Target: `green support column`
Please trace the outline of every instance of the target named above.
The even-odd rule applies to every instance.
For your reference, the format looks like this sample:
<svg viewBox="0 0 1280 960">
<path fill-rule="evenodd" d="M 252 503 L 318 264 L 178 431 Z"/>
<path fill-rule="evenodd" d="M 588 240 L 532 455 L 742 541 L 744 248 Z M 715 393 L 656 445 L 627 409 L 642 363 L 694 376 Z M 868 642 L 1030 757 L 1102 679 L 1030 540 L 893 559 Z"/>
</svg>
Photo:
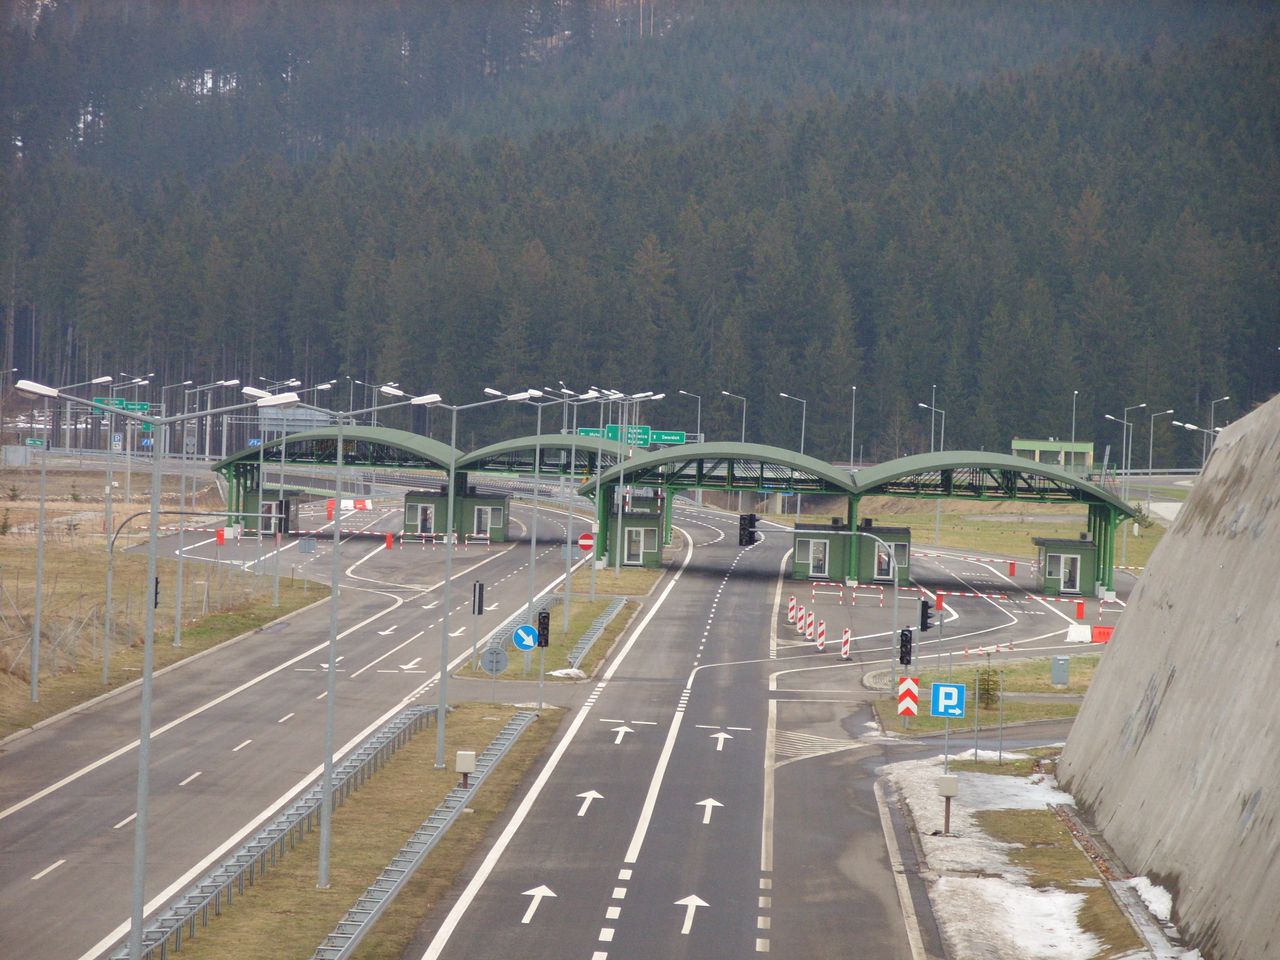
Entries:
<svg viewBox="0 0 1280 960">
<path fill-rule="evenodd" d="M 608 559 L 607 547 L 610 531 L 608 502 L 612 499 L 608 494 L 613 488 L 609 486 L 602 486 L 597 489 L 596 496 L 597 534 L 594 554 L 595 560 Z"/>
<path fill-rule="evenodd" d="M 849 535 L 849 556 L 847 568 L 848 572 L 847 579 L 858 582 L 858 535 L 854 532 Z M 848 509 L 847 514 L 850 531 L 857 531 L 858 515 L 858 506 L 860 498 L 851 495 L 848 499 Z"/>
<path fill-rule="evenodd" d="M 665 546 L 669 546 L 672 541 L 672 523 L 673 515 L 672 492 L 670 486 L 664 486 L 663 509 L 663 542 Z"/>
</svg>

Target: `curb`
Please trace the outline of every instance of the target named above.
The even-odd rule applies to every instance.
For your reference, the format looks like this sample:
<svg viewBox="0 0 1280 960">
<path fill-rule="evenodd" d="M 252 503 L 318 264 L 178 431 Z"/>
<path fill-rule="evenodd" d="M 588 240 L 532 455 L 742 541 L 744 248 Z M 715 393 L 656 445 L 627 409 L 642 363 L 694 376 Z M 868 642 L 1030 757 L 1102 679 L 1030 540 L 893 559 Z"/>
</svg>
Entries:
<svg viewBox="0 0 1280 960">
<path fill-rule="evenodd" d="M 57 722 L 82 712 L 100 703 L 122 694 L 141 684 L 143 679 L 139 677 L 56 714 L 39 721 L 29 727 L 17 731 L 0 740 L 0 748 Z M 257 634 L 274 625 L 329 601 L 329 597 L 323 597 L 314 602 L 268 622 L 245 633 L 236 636 L 153 672 L 152 680 Z"/>
</svg>

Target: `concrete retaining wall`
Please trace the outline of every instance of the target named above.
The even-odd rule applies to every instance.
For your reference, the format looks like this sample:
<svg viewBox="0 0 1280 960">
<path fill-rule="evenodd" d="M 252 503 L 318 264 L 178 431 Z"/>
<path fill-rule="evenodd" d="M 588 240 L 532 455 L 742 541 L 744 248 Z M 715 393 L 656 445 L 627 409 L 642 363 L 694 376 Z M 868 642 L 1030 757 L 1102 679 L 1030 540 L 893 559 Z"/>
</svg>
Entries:
<svg viewBox="0 0 1280 960">
<path fill-rule="evenodd" d="M 1158 547 L 1120 622 L 1069 738 L 1058 775 L 1130 870 L 1150 877 L 1175 895 L 1175 920 L 1191 943 L 1212 960 L 1256 960 L 1280 956 L 1280 398 L 1276 398 L 1222 432 L 1207 467 L 1174 525 Z"/>
</svg>

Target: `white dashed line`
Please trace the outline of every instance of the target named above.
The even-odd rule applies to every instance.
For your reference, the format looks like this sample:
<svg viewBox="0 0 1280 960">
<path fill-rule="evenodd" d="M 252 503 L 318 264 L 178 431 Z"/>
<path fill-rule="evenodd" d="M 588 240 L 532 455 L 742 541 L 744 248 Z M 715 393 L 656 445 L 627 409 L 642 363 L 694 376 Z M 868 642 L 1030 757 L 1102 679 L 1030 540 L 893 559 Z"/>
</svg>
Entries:
<svg viewBox="0 0 1280 960">
<path fill-rule="evenodd" d="M 66 859 L 60 859 L 35 875 L 30 879 L 33 881 L 39 880 L 66 862 Z"/>
<path fill-rule="evenodd" d="M 290 713 L 283 717 L 278 720 L 277 723 L 282 723 L 286 722 L 290 719 L 296 714 Z"/>
<path fill-rule="evenodd" d="M 119 829 L 136 819 L 137 814 L 135 812 L 118 823 L 114 825 L 113 829 Z"/>
<path fill-rule="evenodd" d="M 203 771 L 197 771 L 190 776 L 179 783 L 179 786 L 185 786 L 201 775 Z"/>
<path fill-rule="evenodd" d="M 251 739 L 247 739 L 232 749 L 232 752 L 237 752 L 246 746 L 252 743 L 254 741 Z"/>
</svg>

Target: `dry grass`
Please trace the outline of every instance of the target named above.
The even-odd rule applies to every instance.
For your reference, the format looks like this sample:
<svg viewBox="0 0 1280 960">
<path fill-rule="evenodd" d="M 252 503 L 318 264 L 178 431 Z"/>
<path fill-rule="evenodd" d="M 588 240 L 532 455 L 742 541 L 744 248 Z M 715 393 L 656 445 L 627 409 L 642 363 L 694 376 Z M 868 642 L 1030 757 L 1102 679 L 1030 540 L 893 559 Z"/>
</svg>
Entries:
<svg viewBox="0 0 1280 960">
<path fill-rule="evenodd" d="M 597 595 L 614 596 L 643 596 L 649 594 L 662 575 L 664 570 L 636 567 L 623 567 L 618 572 L 613 566 L 595 571 L 595 586 Z M 586 566 L 576 571 L 573 576 L 572 591 L 575 596 L 585 596 L 591 594 L 592 574 L 590 567 Z"/>
<path fill-rule="evenodd" d="M 334 814 L 329 889 L 318 891 L 318 832 L 313 834 L 260 881 L 183 948 L 183 958 L 270 957 L 275 960 L 306 959 L 458 780 L 456 773 L 434 769 L 435 739 L 433 728 L 419 733 L 367 784 Z M 355 953 L 362 960 L 390 960 L 401 957 L 424 917 L 445 896 L 499 814 L 506 809 L 519 784 L 550 742 L 562 711 L 550 708 L 523 734 L 506 757 L 491 772 L 466 813 L 458 819 Z M 457 749 L 483 750 L 514 712 L 510 707 L 487 704 L 463 704 L 450 713 L 446 729 L 446 754 L 451 761 Z"/>
<path fill-rule="evenodd" d="M 974 723 L 973 711 L 976 699 L 974 694 L 975 668 L 968 665 L 949 674 L 945 668 L 941 670 L 923 669 L 924 661 L 913 667 L 897 669 L 895 676 L 911 675 L 919 677 L 921 716 L 911 719 L 908 727 L 897 714 L 896 695 L 876 701 L 875 708 L 885 730 L 908 733 L 936 732 L 945 729 L 945 719 L 928 717 L 930 684 L 937 682 L 966 683 L 966 718 L 952 721 L 950 728 L 953 735 L 963 736 L 964 729 L 972 730 Z M 1004 677 L 1005 693 L 1056 694 L 1081 695 L 1087 691 L 1100 658 L 1095 655 L 1071 658 L 1068 688 L 1053 687 L 1050 681 L 1051 661 L 1047 659 L 1021 660 L 994 666 Z M 1079 709 L 1079 703 L 1056 701 L 1022 701 L 1005 699 L 1002 719 L 1005 725 L 1023 722 L 1074 717 Z M 996 706 L 979 708 L 979 728 L 995 726 L 1000 722 L 1000 709 Z"/>
<path fill-rule="evenodd" d="M 976 772 L 1015 776 L 1027 776 L 1039 772 L 1052 772 L 1056 765 L 1056 759 L 1061 752 L 1061 748 L 1056 746 L 1017 750 L 1026 758 L 1014 759 L 1005 758 L 1001 761 L 983 759 L 975 760 L 965 760 L 951 759 L 949 764 L 951 772 Z"/>
<path fill-rule="evenodd" d="M 146 557 L 139 553 L 117 553 L 113 566 L 113 609 L 111 667 L 107 685 L 102 683 L 102 645 L 104 632 L 105 568 L 103 544 L 46 543 L 42 621 L 40 702 L 30 703 L 30 642 L 34 611 L 34 538 L 0 537 L 0 737 L 24 728 L 141 676 L 146 609 L 152 593 L 146 578 Z M 279 607 L 272 604 L 272 578 L 191 562 L 184 564 L 184 621 L 182 647 L 173 647 L 176 562 L 162 559 L 156 568 L 161 581 L 160 605 L 156 612 L 155 666 L 156 670 L 251 630 L 323 597 L 316 585 L 282 580 Z"/>
<path fill-rule="evenodd" d="M 1066 826 L 1049 810 L 989 810 L 978 812 L 974 817 L 983 832 L 998 840 L 1022 845 L 1009 852 L 1010 860 L 1028 871 L 1031 885 L 1039 889 L 1051 888 L 1085 896 L 1077 918 L 1081 928 L 1096 937 L 1103 945 L 1099 958 L 1119 958 L 1141 948 L 1143 944 L 1105 886 L 1094 886 L 1102 882 L 1091 860 L 1080 850 Z"/>
</svg>

